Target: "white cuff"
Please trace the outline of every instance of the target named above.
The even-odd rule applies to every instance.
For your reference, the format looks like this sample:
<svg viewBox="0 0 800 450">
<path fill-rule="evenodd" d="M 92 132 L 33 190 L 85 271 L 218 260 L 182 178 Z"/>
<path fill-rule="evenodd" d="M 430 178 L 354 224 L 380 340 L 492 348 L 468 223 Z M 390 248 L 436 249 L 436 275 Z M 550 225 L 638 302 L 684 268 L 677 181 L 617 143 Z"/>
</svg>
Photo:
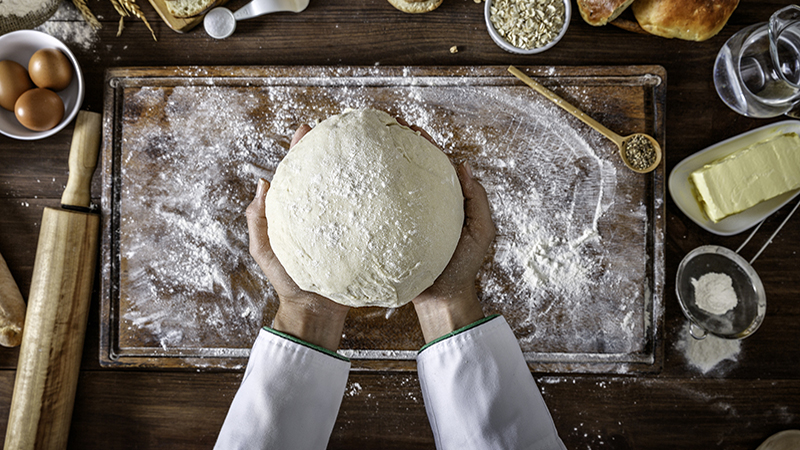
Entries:
<svg viewBox="0 0 800 450">
<path fill-rule="evenodd" d="M 424 401 L 435 439 L 437 449 L 452 449 L 456 450 L 500 448 L 517 449 L 564 449 L 548 410 L 528 368 L 513 332 L 503 317 L 497 317 L 425 348 L 417 357 L 418 369 Z"/>
<path fill-rule="evenodd" d="M 242 383 L 231 405 L 216 444 L 215 449 L 325 449 L 333 429 L 344 392 L 351 363 L 262 329 L 252 349 Z"/>
</svg>

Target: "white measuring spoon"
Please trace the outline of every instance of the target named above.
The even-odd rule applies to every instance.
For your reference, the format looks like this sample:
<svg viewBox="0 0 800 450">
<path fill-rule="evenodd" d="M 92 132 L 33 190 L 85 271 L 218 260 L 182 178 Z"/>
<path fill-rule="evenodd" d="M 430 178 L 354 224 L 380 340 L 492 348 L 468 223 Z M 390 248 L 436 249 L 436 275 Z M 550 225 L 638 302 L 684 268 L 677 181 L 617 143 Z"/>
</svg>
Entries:
<svg viewBox="0 0 800 450">
<path fill-rule="evenodd" d="M 293 12 L 298 13 L 304 11 L 309 4 L 309 0 L 254 0 L 234 12 L 224 7 L 218 7 L 213 9 L 207 13 L 204 19 L 204 27 L 207 33 L 212 37 L 216 39 L 223 39 L 232 35 L 236 28 L 236 22 L 239 20 L 244 20 L 267 14 L 278 12 Z"/>
</svg>

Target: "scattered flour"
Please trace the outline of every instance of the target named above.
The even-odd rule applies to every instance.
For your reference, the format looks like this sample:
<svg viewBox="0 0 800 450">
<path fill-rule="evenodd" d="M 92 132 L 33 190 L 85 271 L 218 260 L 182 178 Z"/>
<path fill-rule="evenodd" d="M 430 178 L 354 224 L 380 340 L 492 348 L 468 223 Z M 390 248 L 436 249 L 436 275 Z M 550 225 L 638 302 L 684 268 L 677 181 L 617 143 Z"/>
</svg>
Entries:
<svg viewBox="0 0 800 450">
<path fill-rule="evenodd" d="M 92 50 L 98 38 L 96 30 L 87 22 L 83 18 L 80 13 L 70 1 L 62 1 L 56 14 L 47 21 L 34 29 L 50 35 L 60 40 L 69 46 L 72 50 L 79 49 L 86 51 Z M 4 3 L 0 2 L 0 6 Z"/>
<path fill-rule="evenodd" d="M 286 151 L 274 142 L 268 142 L 259 124 L 267 120 L 251 117 L 256 100 L 248 94 L 222 91 L 203 87 L 177 87 L 167 96 L 159 89 L 143 88 L 132 95 L 128 104 L 141 107 L 142 115 L 123 125 L 123 169 L 121 174 L 120 255 L 126 276 L 122 277 L 123 326 L 135 337 L 139 330 L 148 330 L 161 348 L 227 347 L 238 338 L 240 346 L 247 348 L 263 322 L 263 312 L 274 306 L 274 293 L 248 252 L 247 230 L 244 212 L 252 197 L 257 176 L 265 176 L 261 167 L 274 166 Z M 154 109 L 160 111 L 158 116 L 150 114 Z"/>
<path fill-rule="evenodd" d="M 694 296 L 696 304 L 699 308 L 712 314 L 721 315 L 736 307 L 738 303 L 738 299 L 732 283 L 732 279 L 728 275 L 719 273 L 706 273 L 698 279 L 692 279 L 691 282 L 694 288 Z"/>
<path fill-rule="evenodd" d="M 357 382 L 351 382 L 345 392 L 345 396 L 350 397 L 355 396 L 361 393 L 362 390 L 362 386 Z"/>
<path fill-rule="evenodd" d="M 689 332 L 689 326 L 688 322 L 683 328 L 681 332 L 681 338 L 675 346 L 683 352 L 684 356 L 690 365 L 698 369 L 705 375 L 721 362 L 725 360 L 737 361 L 741 348 L 741 340 L 732 340 L 720 338 L 709 333 L 706 338 L 701 340 L 694 339 Z"/>
</svg>

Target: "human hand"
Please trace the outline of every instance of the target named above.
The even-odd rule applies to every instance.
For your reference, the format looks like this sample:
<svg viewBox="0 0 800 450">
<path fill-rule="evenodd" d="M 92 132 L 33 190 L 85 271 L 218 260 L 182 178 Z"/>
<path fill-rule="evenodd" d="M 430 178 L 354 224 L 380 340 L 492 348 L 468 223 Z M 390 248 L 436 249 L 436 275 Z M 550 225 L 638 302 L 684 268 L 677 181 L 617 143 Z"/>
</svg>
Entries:
<svg viewBox="0 0 800 450">
<path fill-rule="evenodd" d="M 491 243 L 496 235 L 486 192 L 482 185 L 474 178 L 469 164 L 465 162 L 457 167 L 457 172 L 465 200 L 465 224 L 455 251 L 450 261 L 442 273 L 433 284 L 412 301 L 418 316 L 426 343 L 455 330 L 468 325 L 484 317 L 475 286 L 475 280 Z M 405 120 L 397 118 L 397 122 L 415 131 L 435 145 L 437 145 L 429 134 L 419 127 L 408 124 Z"/>
<path fill-rule="evenodd" d="M 349 307 L 334 302 L 318 294 L 302 290 L 291 278 L 285 270 L 271 248 L 267 231 L 268 227 L 265 210 L 265 198 L 270 185 L 267 180 L 259 179 L 255 197 L 246 210 L 249 238 L 249 251 L 275 289 L 279 299 L 279 307 L 271 328 L 291 335 L 310 343 L 334 351 L 338 348 Z M 291 149 L 311 128 L 307 125 L 302 125 L 296 132 L 290 144 Z"/>
<path fill-rule="evenodd" d="M 455 251 L 450 261 L 433 285 L 424 291 L 413 301 L 426 343 L 474 322 L 484 317 L 476 291 L 475 280 L 491 243 L 496 235 L 486 192 L 482 185 L 474 178 L 469 164 L 465 162 L 458 166 L 457 172 L 465 199 L 465 224 Z"/>
</svg>

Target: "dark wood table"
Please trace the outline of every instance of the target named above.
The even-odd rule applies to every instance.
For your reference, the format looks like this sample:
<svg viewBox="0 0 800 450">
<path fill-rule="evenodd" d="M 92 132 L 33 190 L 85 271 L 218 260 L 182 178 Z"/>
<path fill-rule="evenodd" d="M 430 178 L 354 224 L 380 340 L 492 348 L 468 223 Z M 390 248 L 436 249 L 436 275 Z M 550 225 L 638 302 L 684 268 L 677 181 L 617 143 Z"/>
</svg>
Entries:
<svg viewBox="0 0 800 450">
<path fill-rule="evenodd" d="M 585 24 L 576 11 L 564 41 L 541 55 L 525 57 L 505 53 L 491 41 L 485 29 L 482 7 L 471 0 L 448 0 L 435 12 L 419 15 L 402 14 L 383 0 L 314 0 L 303 14 L 276 14 L 240 23 L 235 36 L 223 41 L 211 40 L 200 27 L 183 35 L 171 31 L 144 0 L 138 1 L 159 39 L 155 42 L 141 21 L 128 19 L 122 36 L 116 37 L 118 15 L 107 0 L 88 1 L 104 25 L 92 40 L 71 46 L 83 67 L 87 87 L 84 108 L 102 112 L 104 72 L 108 67 L 198 65 L 663 65 L 667 70 L 666 173 L 685 157 L 716 142 L 783 118 L 755 121 L 729 110 L 716 95 L 711 75 L 714 58 L 726 39 L 746 25 L 764 20 L 789 1 L 743 0 L 720 35 L 700 44 L 631 33 L 612 26 L 597 28 Z M 744 341 L 736 361 L 725 361 L 705 375 L 690 366 L 676 343 L 682 339 L 685 321 L 676 299 L 674 281 L 679 261 L 694 247 L 712 243 L 736 249 L 748 233 L 724 238 L 702 230 L 667 199 L 666 273 L 663 367 L 657 373 L 625 376 L 534 374 L 567 448 L 664 449 L 753 449 L 774 432 L 800 427 L 800 270 L 800 217 L 793 218 L 754 264 L 767 290 L 767 316 L 759 332 Z M 212 372 L 109 370 L 98 364 L 99 300 L 94 296 L 70 436 L 70 449 L 211 448 L 243 372 Z M 67 178 L 67 158 L 72 126 L 45 140 L 29 142 L 0 137 L 0 250 L 27 299 L 43 206 L 57 206 Z M 329 448 L 433 448 L 433 440 L 415 373 L 352 373 L 348 382 L 362 390 L 345 395 Z M 4 434 L 13 387 L 18 349 L 0 348 L 0 429 Z M 789 206 L 770 217 L 744 254 L 750 257 L 787 215 Z M 76 18 L 68 18 L 53 29 L 82 25 Z M 102 186 L 96 173 L 92 192 L 98 203 Z M 245 0 L 230 0 L 232 9 L 241 6 Z"/>
</svg>

